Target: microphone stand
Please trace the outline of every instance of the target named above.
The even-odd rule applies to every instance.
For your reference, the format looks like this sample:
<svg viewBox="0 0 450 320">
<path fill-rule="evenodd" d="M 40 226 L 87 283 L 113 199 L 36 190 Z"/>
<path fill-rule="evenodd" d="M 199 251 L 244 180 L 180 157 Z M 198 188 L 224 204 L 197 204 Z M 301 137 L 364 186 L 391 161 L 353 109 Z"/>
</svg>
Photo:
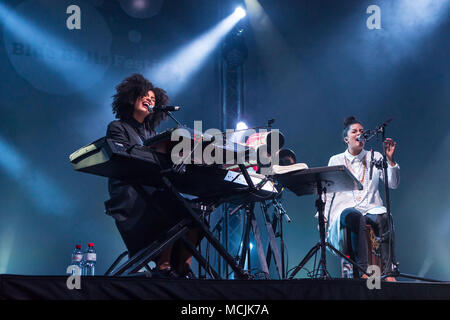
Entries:
<svg viewBox="0 0 450 320">
<path fill-rule="evenodd" d="M 279 192 L 279 193 L 272 201 L 273 209 L 274 209 L 273 213 L 273 217 L 272 226 L 275 236 L 280 239 L 281 271 L 281 279 L 286 279 L 286 274 L 285 251 L 285 246 L 283 228 L 283 219 L 288 223 L 292 222 L 289 216 L 288 216 L 286 211 L 282 205 L 282 201 L 283 187 Z M 267 253 L 267 264 L 270 265 L 271 253 L 270 248 L 268 248 Z M 267 205 L 264 209 L 264 212 L 267 212 Z M 277 228 L 280 230 L 277 233 Z"/>
<path fill-rule="evenodd" d="M 380 132 L 382 137 L 382 146 L 383 154 L 382 165 L 384 180 L 386 207 L 388 219 L 389 237 L 389 257 L 388 261 L 389 265 L 387 270 L 383 270 L 384 274 L 386 271 L 385 278 L 390 274 L 394 275 L 395 273 L 398 277 L 399 272 L 398 269 L 398 263 L 396 260 L 393 248 L 394 227 L 393 220 L 390 207 L 390 195 L 388 177 L 387 170 L 388 166 L 388 162 L 386 154 L 386 148 L 384 147 L 385 135 L 385 128 L 387 124 L 391 120 L 389 120 L 383 124 L 376 129 L 376 132 Z"/>
<path fill-rule="evenodd" d="M 173 120 L 177 123 L 177 125 L 181 127 L 182 125 L 173 115 L 170 111 L 162 111 L 165 113 Z"/>
<path fill-rule="evenodd" d="M 387 269 L 383 271 L 382 279 L 389 277 L 400 277 L 431 282 L 442 282 L 438 280 L 429 279 L 412 275 L 400 273 L 398 266 L 399 264 L 395 257 L 393 245 L 394 237 L 394 224 L 391 212 L 390 201 L 389 183 L 387 171 L 388 167 L 388 162 L 384 145 L 386 128 L 387 124 L 393 119 L 389 119 L 370 133 L 365 140 L 366 142 L 376 135 L 381 134 L 382 139 L 381 139 L 383 154 L 381 160 L 374 160 L 373 154 L 373 150 L 371 150 L 372 155 L 371 157 L 370 180 L 372 177 L 372 172 L 373 166 L 383 170 L 384 183 L 387 217 L 388 217 L 389 239 L 389 257 L 388 262 L 389 264 Z M 383 236 L 380 234 L 381 241 L 383 241 Z"/>
<path fill-rule="evenodd" d="M 173 115 L 169 110 L 164 110 L 164 109 L 160 111 L 163 112 L 171 118 L 177 125 L 181 127 L 183 126 Z M 155 106 L 147 106 L 147 108 L 150 113 L 150 114 L 154 114 L 155 112 L 154 110 Z"/>
</svg>

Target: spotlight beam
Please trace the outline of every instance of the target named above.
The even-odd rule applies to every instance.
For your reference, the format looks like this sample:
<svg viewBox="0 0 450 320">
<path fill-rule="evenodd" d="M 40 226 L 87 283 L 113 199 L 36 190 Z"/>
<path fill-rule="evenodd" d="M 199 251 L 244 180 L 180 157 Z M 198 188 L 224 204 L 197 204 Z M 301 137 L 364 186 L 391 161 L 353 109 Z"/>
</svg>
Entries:
<svg viewBox="0 0 450 320">
<path fill-rule="evenodd" d="M 147 72 L 147 76 L 160 86 L 170 90 L 172 97 L 180 92 L 190 79 L 203 65 L 208 57 L 218 45 L 225 36 L 242 17 L 242 12 L 236 11 L 222 21 L 212 29 L 195 40 L 186 47 L 181 49 L 152 70 Z"/>
<path fill-rule="evenodd" d="M 12 8 L 0 3 L 0 20 L 2 23 L 4 31 L 4 35 L 12 36 L 13 40 L 26 47 L 21 49 L 34 57 L 32 64 L 41 64 L 46 67 L 49 72 L 53 72 L 58 75 L 58 79 L 62 81 L 67 87 L 71 87 L 80 90 L 84 88 L 84 84 L 79 79 L 84 79 L 86 74 L 103 74 L 102 68 L 92 60 L 90 60 L 86 52 L 70 43 L 56 36 L 50 30 L 46 30 L 32 21 L 32 16 L 19 14 Z M 18 48 L 14 48 L 11 50 L 18 50 Z M 28 66 L 33 69 L 33 65 Z M 46 81 L 45 77 L 41 80 Z"/>
<path fill-rule="evenodd" d="M 15 240 L 16 234 L 16 228 L 15 224 L 13 225 L 7 225 L 1 230 L 0 243 L 0 274 L 3 274 L 7 272 L 12 251 Z"/>
<path fill-rule="evenodd" d="M 9 144 L 0 137 L 0 167 L 5 171 L 8 176 L 22 185 L 26 190 L 30 197 L 39 209 L 46 213 L 59 214 L 66 213 L 69 207 L 69 201 L 67 196 L 61 192 L 61 188 L 54 184 L 49 177 L 42 173 L 33 165 L 27 161 Z"/>
<path fill-rule="evenodd" d="M 49 34 L 36 25 L 22 17 L 6 6 L 0 3 L 0 18 L 3 22 L 4 30 L 13 35 L 25 43 L 30 43 L 42 46 L 48 44 L 44 47 L 61 47 L 62 42 Z M 54 71 L 58 71 L 57 64 L 52 64 L 51 60 L 43 58 L 39 61 L 45 64 L 50 69 Z M 69 75 L 63 74 L 62 80 L 69 83 Z M 73 51 L 73 48 L 66 47 L 66 50 Z M 36 49 L 35 55 L 39 54 Z"/>
</svg>

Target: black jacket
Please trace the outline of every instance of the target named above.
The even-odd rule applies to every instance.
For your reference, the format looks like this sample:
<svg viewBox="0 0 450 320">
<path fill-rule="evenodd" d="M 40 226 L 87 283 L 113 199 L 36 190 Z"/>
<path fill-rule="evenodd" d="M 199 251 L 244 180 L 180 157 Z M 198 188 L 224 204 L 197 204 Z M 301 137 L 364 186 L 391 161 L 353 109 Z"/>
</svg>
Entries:
<svg viewBox="0 0 450 320">
<path fill-rule="evenodd" d="M 109 178 L 108 183 L 108 188 L 110 199 L 105 202 L 105 210 L 107 214 L 112 216 L 118 221 L 123 222 L 127 221 L 127 225 L 132 225 L 145 211 L 150 213 L 153 210 L 131 185 L 126 182 L 117 179 Z M 132 150 L 143 148 L 143 141 L 151 137 L 155 133 L 146 128 L 145 124 L 141 124 L 133 118 L 129 120 L 120 120 L 112 121 L 108 126 L 106 136 L 108 138 L 121 143 L 127 148 L 134 146 Z M 144 187 L 148 194 L 152 195 L 156 189 L 151 187 Z M 160 158 L 154 153 L 154 159 L 155 163 L 160 163 Z"/>
</svg>

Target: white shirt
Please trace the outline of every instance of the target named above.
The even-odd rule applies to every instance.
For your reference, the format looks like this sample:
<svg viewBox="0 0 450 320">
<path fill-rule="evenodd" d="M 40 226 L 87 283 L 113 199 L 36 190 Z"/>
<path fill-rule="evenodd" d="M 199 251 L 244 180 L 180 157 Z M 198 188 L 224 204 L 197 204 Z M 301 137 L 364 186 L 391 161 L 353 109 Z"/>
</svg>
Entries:
<svg viewBox="0 0 450 320">
<path fill-rule="evenodd" d="M 341 251 L 343 247 L 343 237 L 340 225 L 340 215 L 344 209 L 354 207 L 364 215 L 368 213 L 373 214 L 381 214 L 387 212 L 385 208 L 378 189 L 380 179 L 384 180 L 383 171 L 378 169 L 374 166 L 371 180 L 369 176 L 369 170 L 371 157 L 371 153 L 363 149 L 360 154 L 353 156 L 347 150 L 343 153 L 332 156 L 329 161 L 328 166 L 345 165 L 354 176 L 360 181 L 363 186 L 363 190 L 356 190 L 332 193 L 326 193 L 326 197 L 324 213 L 328 228 L 327 240 L 336 248 Z M 394 167 L 389 164 L 387 172 L 389 184 L 389 188 L 394 189 L 398 187 L 400 180 L 400 168 L 397 163 Z M 379 160 L 383 156 L 378 152 L 374 152 L 374 159 Z"/>
</svg>

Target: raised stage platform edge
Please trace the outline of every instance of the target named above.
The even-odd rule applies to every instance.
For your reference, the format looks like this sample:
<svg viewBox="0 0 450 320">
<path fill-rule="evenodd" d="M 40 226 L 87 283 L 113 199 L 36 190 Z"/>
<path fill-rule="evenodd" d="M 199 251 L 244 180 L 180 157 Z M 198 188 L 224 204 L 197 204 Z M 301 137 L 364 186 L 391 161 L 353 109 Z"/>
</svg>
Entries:
<svg viewBox="0 0 450 320">
<path fill-rule="evenodd" d="M 0 300 L 181 300 L 235 300 L 256 300 L 260 301 L 293 300 L 450 300 L 450 282 L 433 283 L 423 282 L 390 282 L 382 281 L 379 289 L 368 289 L 366 280 L 344 279 L 318 280 L 314 279 L 272 280 L 207 280 L 161 279 L 126 277 L 84 276 L 80 279 L 80 289 L 69 289 L 67 285 L 68 276 L 41 276 L 9 275 L 0 275 Z"/>
</svg>

